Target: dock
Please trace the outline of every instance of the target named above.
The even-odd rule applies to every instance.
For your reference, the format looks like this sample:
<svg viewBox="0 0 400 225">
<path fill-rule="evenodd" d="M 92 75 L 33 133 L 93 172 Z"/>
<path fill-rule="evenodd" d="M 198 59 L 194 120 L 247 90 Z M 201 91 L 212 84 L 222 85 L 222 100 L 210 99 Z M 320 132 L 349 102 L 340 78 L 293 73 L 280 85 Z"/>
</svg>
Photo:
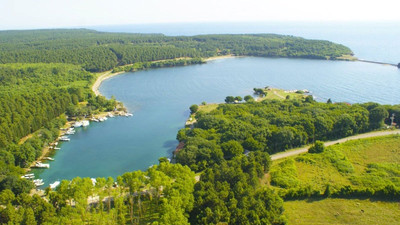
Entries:
<svg viewBox="0 0 400 225">
<path fill-rule="evenodd" d="M 359 59 L 356 61 L 363 62 L 376 64 L 385 65 L 394 66 L 400 68 L 400 63 L 398 64 L 388 63 L 375 61 L 360 59 Z"/>
</svg>

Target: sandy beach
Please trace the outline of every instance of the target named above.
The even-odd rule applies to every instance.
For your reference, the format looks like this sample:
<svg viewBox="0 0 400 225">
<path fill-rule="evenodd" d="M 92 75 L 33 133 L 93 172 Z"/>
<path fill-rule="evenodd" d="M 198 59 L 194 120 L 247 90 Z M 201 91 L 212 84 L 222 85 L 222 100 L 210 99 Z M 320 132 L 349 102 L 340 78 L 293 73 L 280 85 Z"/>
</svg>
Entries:
<svg viewBox="0 0 400 225">
<path fill-rule="evenodd" d="M 105 80 L 118 75 L 124 73 L 122 70 L 122 72 L 112 73 L 112 71 L 109 71 L 105 72 L 98 77 L 92 86 L 92 89 L 96 96 L 101 95 L 99 88 L 102 82 Z"/>
<path fill-rule="evenodd" d="M 217 56 L 206 58 L 203 60 L 207 62 L 208 61 L 216 60 L 221 59 L 232 58 L 239 57 L 241 56 L 228 55 L 225 55 L 221 56 Z"/>
</svg>

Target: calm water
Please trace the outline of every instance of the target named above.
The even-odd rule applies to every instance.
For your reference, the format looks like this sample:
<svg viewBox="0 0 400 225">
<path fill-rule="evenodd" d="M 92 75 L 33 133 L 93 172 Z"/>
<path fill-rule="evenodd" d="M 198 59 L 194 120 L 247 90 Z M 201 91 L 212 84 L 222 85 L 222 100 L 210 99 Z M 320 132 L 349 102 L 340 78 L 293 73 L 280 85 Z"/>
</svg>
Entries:
<svg viewBox="0 0 400 225">
<path fill-rule="evenodd" d="M 78 129 L 75 135 L 70 136 L 71 142 L 63 143 L 55 156 L 50 168 L 46 170 L 34 170 L 47 183 L 60 179 L 71 179 L 76 176 L 87 177 L 110 176 L 115 177 L 129 171 L 140 169 L 145 169 L 158 162 L 158 158 L 171 155 L 177 144 L 176 137 L 177 131 L 182 128 L 189 114 L 189 106 L 195 103 L 200 104 L 203 100 L 209 103 L 216 102 L 223 102 L 226 95 L 243 96 L 251 93 L 254 87 L 270 86 L 285 89 L 310 89 L 318 101 L 326 101 L 329 97 L 334 101 L 344 101 L 353 103 L 373 101 L 388 104 L 400 104 L 400 70 L 395 67 L 355 62 L 345 62 L 293 59 L 273 59 L 248 57 L 216 60 L 206 64 L 183 67 L 157 69 L 124 74 L 105 81 L 99 90 L 107 97 L 114 96 L 125 104 L 129 110 L 134 113 L 134 117 L 124 117 L 112 118 L 102 123 L 91 123 L 90 127 Z M 379 59 L 384 59 L 387 55 L 377 54 Z M 374 42 L 370 42 L 371 48 L 377 48 Z M 396 61 L 395 57 L 391 56 L 391 61 Z"/>
</svg>

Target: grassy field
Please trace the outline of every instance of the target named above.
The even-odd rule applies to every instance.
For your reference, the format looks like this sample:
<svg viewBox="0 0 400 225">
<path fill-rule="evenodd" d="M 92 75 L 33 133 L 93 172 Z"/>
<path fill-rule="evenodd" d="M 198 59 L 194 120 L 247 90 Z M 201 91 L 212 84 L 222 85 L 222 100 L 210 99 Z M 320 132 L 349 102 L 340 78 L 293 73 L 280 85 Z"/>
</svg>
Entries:
<svg viewBox="0 0 400 225">
<path fill-rule="evenodd" d="M 276 161 L 271 168 L 271 180 L 274 185 L 278 187 L 287 188 L 310 185 L 317 190 L 323 191 L 328 183 L 337 188 L 347 185 L 351 185 L 355 187 L 369 187 L 378 188 L 388 184 L 393 184 L 400 187 L 400 135 L 393 135 L 352 141 L 327 147 L 323 153 L 319 154 L 304 154 Z"/>
<path fill-rule="evenodd" d="M 290 99 L 302 99 L 306 97 L 306 95 L 300 92 L 298 93 L 290 91 L 280 89 L 272 88 L 268 88 L 264 90 L 267 94 L 266 96 L 261 98 L 257 99 L 257 101 L 261 101 L 266 99 L 273 100 L 285 100 L 288 95 Z"/>
<path fill-rule="evenodd" d="M 329 198 L 328 199 L 318 200 L 314 200 L 288 201 L 284 203 L 285 213 L 289 221 L 289 224 L 302 225 L 306 225 L 333 224 L 337 225 L 341 224 L 362 225 L 370 225 L 374 224 L 385 225 L 391 225 L 400 224 L 400 204 L 397 202 L 388 202 L 364 200 L 335 199 Z"/>
<path fill-rule="evenodd" d="M 310 185 L 314 190 L 318 190 L 322 193 L 328 183 L 335 188 L 339 188 L 348 185 L 358 188 L 370 187 L 376 189 L 380 188 L 390 183 L 400 188 L 400 135 L 392 135 L 346 142 L 328 147 L 322 154 L 305 154 L 275 161 L 272 166 L 268 179 L 273 188 L 279 189 L 284 188 L 293 188 Z M 285 213 L 289 220 L 289 224 L 400 224 L 400 199 L 393 199 L 389 202 L 364 199 L 340 199 L 336 198 L 318 199 L 311 199 L 288 201 L 284 202 Z"/>
</svg>

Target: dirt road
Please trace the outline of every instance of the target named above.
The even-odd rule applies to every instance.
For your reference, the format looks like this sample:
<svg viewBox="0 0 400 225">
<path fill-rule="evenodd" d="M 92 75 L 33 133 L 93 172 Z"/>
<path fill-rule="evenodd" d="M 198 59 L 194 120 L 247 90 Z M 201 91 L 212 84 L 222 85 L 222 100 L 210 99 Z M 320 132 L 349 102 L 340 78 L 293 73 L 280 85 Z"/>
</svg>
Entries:
<svg viewBox="0 0 400 225">
<path fill-rule="evenodd" d="M 396 128 L 396 130 L 385 131 L 381 131 L 366 133 L 348 137 L 340 139 L 334 141 L 324 142 L 325 146 L 328 146 L 333 145 L 338 143 L 342 143 L 350 140 L 354 140 L 366 138 L 382 136 L 396 134 L 400 134 L 400 130 Z M 296 155 L 307 152 L 310 146 L 307 146 L 302 148 L 291 150 L 290 150 L 272 155 L 271 154 L 271 159 L 274 160 L 280 159 Z"/>
</svg>

